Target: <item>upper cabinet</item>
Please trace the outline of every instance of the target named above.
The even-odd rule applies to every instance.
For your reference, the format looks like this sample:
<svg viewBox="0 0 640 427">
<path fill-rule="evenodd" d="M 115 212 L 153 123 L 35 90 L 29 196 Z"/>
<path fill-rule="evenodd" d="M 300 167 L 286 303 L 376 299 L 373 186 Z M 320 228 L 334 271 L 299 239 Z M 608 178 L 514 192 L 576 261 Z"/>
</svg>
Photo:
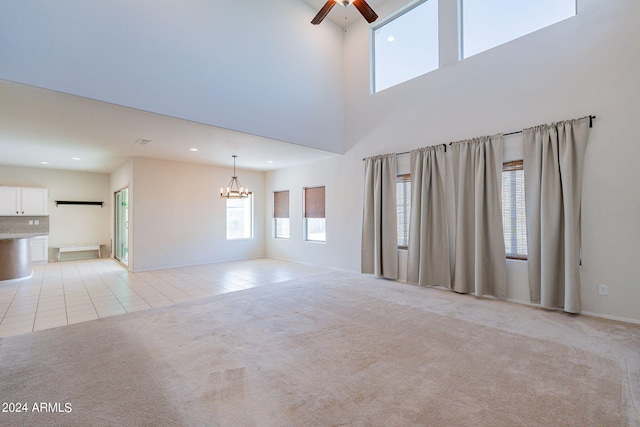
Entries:
<svg viewBox="0 0 640 427">
<path fill-rule="evenodd" d="M 25 215 L 34 216 L 43 216 L 48 214 L 48 190 L 45 188 L 7 187 L 0 187 L 0 215 L 5 216 Z"/>
<path fill-rule="evenodd" d="M 30 215 L 34 216 L 39 215 L 48 215 L 48 190 L 45 188 L 21 188 L 21 204 L 22 206 L 21 215 Z"/>
<path fill-rule="evenodd" d="M 16 187 L 0 187 L 0 215 L 18 215 L 21 208 L 21 189 Z"/>
</svg>

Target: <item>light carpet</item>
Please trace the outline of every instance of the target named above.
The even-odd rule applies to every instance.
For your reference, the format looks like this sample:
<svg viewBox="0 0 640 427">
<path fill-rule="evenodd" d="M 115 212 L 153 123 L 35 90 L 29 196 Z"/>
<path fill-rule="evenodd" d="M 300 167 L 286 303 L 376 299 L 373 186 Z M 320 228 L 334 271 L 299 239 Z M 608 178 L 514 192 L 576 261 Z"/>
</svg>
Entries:
<svg viewBox="0 0 640 427">
<path fill-rule="evenodd" d="M 435 426 L 639 426 L 640 366 L 640 326 L 556 312 L 403 284 L 350 273 L 332 272 L 306 278 L 202 299 L 168 307 L 107 318 L 29 334 L 0 339 L 0 394 L 2 402 L 27 403 L 26 413 L 0 413 L 0 425 L 41 426 Z M 50 411 L 33 411 L 33 406 L 44 402 Z"/>
</svg>

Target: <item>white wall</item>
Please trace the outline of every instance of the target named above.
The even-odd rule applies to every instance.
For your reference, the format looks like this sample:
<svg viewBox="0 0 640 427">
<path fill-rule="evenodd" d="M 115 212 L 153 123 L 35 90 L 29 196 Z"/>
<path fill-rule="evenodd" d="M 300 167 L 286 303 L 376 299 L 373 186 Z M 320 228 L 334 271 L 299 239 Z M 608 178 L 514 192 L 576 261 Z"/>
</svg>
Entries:
<svg viewBox="0 0 640 427">
<path fill-rule="evenodd" d="M 303 166 L 270 172 L 266 174 L 265 183 L 265 228 L 266 232 L 265 251 L 269 257 L 327 266 L 349 270 L 359 270 L 360 256 L 360 247 L 362 182 L 361 165 L 352 165 L 347 157 L 343 157 L 312 163 Z M 325 185 L 327 242 L 309 242 L 304 240 L 303 229 L 303 187 Z M 273 239 L 273 191 L 290 190 L 290 227 L 291 233 L 289 239 Z"/>
<path fill-rule="evenodd" d="M 344 132 L 342 30 L 328 20 L 318 27 L 309 24 L 316 11 L 301 0 L 207 0 L 156 1 L 152 0 L 67 0 L 42 2 L 0 1 L 0 78 L 129 107 L 327 150 L 342 153 Z"/>
<path fill-rule="evenodd" d="M 60 245 L 66 245 L 90 243 L 103 243 L 108 249 L 110 240 L 109 225 L 110 212 L 113 208 L 109 194 L 109 174 L 68 171 L 39 168 L 34 168 L 7 166 L 0 166 L 0 185 L 9 186 L 36 187 L 48 188 L 48 207 L 50 231 L 48 243 L 50 248 Z M 97 201 L 104 202 L 103 207 L 97 206 L 63 205 L 56 207 L 55 200 L 86 201 Z M 50 250 L 49 259 L 52 260 L 57 254 Z"/>
<path fill-rule="evenodd" d="M 362 204 L 362 158 L 372 155 L 395 152 L 484 135 L 519 130 L 525 127 L 593 114 L 597 116 L 591 133 L 584 174 L 582 221 L 583 264 L 581 268 L 583 312 L 608 317 L 640 321 L 640 265 L 635 258 L 640 252 L 640 199 L 636 196 L 640 170 L 635 164 L 640 155 L 640 145 L 636 141 L 640 126 L 637 115 L 640 110 L 640 3 L 636 1 L 579 0 L 577 16 L 463 61 L 457 62 L 456 2 L 440 1 L 441 69 L 373 95 L 369 93 L 369 27 L 363 22 L 353 23 L 345 34 L 346 141 L 347 151 L 343 157 L 301 167 L 267 173 L 265 193 L 288 188 L 292 190 L 292 237 L 289 242 L 267 238 L 265 253 L 269 256 L 359 271 Z M 299 226 L 299 188 L 308 184 L 325 184 L 327 188 L 327 242 L 320 249 L 300 241 Z M 509 299 L 528 301 L 526 262 L 508 261 Z M 377 12 L 383 17 L 400 5 L 393 0 L 383 4 Z M 598 296 L 598 284 L 609 285 L 609 297 Z M 267 203 L 266 224 L 270 226 L 271 203 Z"/>
<path fill-rule="evenodd" d="M 131 199 L 134 211 L 131 231 L 135 244 L 129 248 L 133 252 L 134 262 L 129 268 L 136 271 L 259 257 L 264 257 L 264 173 L 237 169 L 237 175 L 242 185 L 249 188 L 254 194 L 254 238 L 245 240 L 226 240 L 226 200 L 219 198 L 219 189 L 227 185 L 232 175 L 232 169 L 144 158 L 133 158 L 134 193 Z"/>
</svg>

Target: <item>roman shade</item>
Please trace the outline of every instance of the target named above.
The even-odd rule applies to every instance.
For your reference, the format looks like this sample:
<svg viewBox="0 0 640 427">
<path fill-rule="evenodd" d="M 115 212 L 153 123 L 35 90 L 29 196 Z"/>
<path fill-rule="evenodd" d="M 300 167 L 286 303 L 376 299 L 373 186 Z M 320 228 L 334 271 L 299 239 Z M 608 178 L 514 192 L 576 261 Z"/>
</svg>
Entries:
<svg viewBox="0 0 640 427">
<path fill-rule="evenodd" d="M 306 218 L 325 218 L 325 187 L 323 186 L 321 187 L 310 187 L 304 189 L 304 201 L 305 199 L 304 216 Z"/>
<path fill-rule="evenodd" d="M 289 218 L 290 213 L 289 212 L 289 190 L 283 191 L 274 191 L 274 212 L 273 214 L 274 218 Z"/>
</svg>

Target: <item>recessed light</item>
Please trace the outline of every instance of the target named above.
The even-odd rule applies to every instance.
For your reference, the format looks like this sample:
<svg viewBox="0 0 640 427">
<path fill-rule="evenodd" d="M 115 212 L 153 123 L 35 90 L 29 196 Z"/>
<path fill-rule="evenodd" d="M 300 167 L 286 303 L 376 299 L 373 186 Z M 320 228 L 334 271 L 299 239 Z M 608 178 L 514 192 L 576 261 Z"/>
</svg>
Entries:
<svg viewBox="0 0 640 427">
<path fill-rule="evenodd" d="M 273 160 L 269 160 L 268 159 L 267 163 L 271 164 L 275 162 Z"/>
<path fill-rule="evenodd" d="M 51 164 L 50 163 L 45 161 L 41 161 L 40 164 L 47 165 Z"/>
<path fill-rule="evenodd" d="M 153 141 L 145 139 L 139 139 L 135 141 L 136 146 L 137 145 L 142 145 L 144 146 L 149 144 Z"/>
<path fill-rule="evenodd" d="M 388 42 L 392 42 L 395 41 L 395 37 L 393 36 L 389 36 L 387 39 Z"/>
<path fill-rule="evenodd" d="M 190 148 L 189 150 L 193 152 L 197 152 L 198 150 L 198 148 Z"/>
<path fill-rule="evenodd" d="M 82 160 L 78 157 L 73 157 L 72 160 L 77 160 L 75 161 Z"/>
</svg>

